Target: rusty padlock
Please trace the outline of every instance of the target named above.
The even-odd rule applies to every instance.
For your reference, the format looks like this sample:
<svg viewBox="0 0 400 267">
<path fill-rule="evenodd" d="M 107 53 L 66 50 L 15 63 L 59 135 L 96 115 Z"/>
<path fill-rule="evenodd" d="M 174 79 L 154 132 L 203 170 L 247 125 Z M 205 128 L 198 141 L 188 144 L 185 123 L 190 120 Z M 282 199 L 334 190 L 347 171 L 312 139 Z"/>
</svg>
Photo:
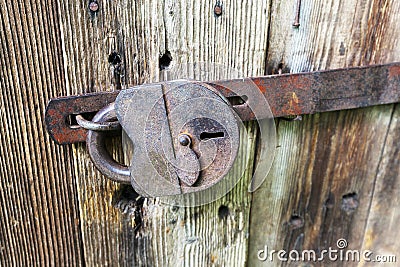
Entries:
<svg viewBox="0 0 400 267">
<path fill-rule="evenodd" d="M 108 155 L 103 144 L 103 135 L 95 131 L 90 131 L 87 138 L 87 144 L 90 156 L 96 167 L 112 180 L 125 183 L 131 183 L 135 190 L 143 196 L 164 197 L 169 202 L 179 205 L 192 205 L 201 202 L 208 202 L 230 190 L 242 176 L 230 177 L 226 175 L 234 164 L 237 157 L 240 141 L 239 134 L 242 124 L 240 119 L 226 98 L 209 85 L 200 82 L 182 80 L 138 86 L 121 91 L 114 102 L 98 112 L 92 121 L 103 122 L 116 117 L 121 125 L 133 148 L 129 167 L 118 164 Z M 214 186 L 210 196 L 204 196 L 204 191 Z M 202 191 L 203 196 L 195 193 Z"/>
<path fill-rule="evenodd" d="M 197 80 L 214 80 L 222 77 L 237 78 L 243 76 L 236 71 L 216 64 L 196 63 L 197 64 L 180 65 L 163 73 L 168 75 L 164 82 L 142 85 L 120 91 L 115 101 L 98 112 L 93 121 L 103 123 L 111 119 L 117 119 L 123 130 L 124 149 L 130 163 L 128 167 L 116 163 L 106 151 L 104 143 L 105 135 L 96 131 L 89 131 L 87 138 L 87 147 L 92 160 L 96 167 L 109 178 L 118 182 L 130 184 L 141 196 L 158 197 L 164 202 L 175 205 L 186 206 L 196 206 L 214 201 L 229 192 L 242 177 L 246 168 L 231 168 L 249 161 L 249 154 L 238 152 L 241 141 L 248 142 L 247 133 L 242 120 L 238 114 L 238 110 L 253 110 L 260 127 L 260 158 L 248 191 L 256 190 L 265 178 L 272 163 L 275 146 L 275 129 L 273 117 L 266 100 L 251 80 L 245 79 L 229 85 L 216 83 L 211 84 Z M 233 97 L 228 99 L 221 93 L 221 89 L 230 91 Z M 192 80 L 175 80 L 173 79 L 189 76 Z M 241 102 L 237 103 L 237 96 L 244 97 Z"/>
</svg>

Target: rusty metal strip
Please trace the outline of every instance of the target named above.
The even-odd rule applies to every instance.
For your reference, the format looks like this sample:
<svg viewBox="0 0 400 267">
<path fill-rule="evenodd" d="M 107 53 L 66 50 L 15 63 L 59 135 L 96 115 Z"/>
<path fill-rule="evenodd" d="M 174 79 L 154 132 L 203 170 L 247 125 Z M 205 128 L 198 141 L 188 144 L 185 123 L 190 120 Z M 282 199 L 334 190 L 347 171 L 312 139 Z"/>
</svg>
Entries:
<svg viewBox="0 0 400 267">
<path fill-rule="evenodd" d="M 308 73 L 288 74 L 249 78 L 255 83 L 266 98 L 275 117 L 281 117 L 293 115 L 310 114 L 321 112 L 349 109 L 383 104 L 387 104 L 400 102 L 400 63 L 391 63 L 391 64 L 322 71 Z M 60 145 L 86 141 L 87 130 L 69 126 L 67 122 L 68 115 L 77 114 L 97 111 L 108 104 L 114 101 L 119 92 L 115 91 L 57 98 L 50 101 L 46 110 L 46 125 L 51 137 Z M 212 82 L 207 82 L 228 98 L 235 95 L 227 88 L 244 81 L 240 79 Z M 243 121 L 252 120 L 256 117 L 246 104 L 233 107 Z"/>
<path fill-rule="evenodd" d="M 390 64 L 331 70 L 306 73 L 275 75 L 251 78 L 266 98 L 275 117 L 281 117 L 293 115 L 310 114 L 331 111 L 358 108 L 383 104 L 387 104 L 400 102 L 400 63 L 394 63 Z M 242 83 L 243 79 L 234 80 L 218 81 L 218 86 L 214 85 L 224 96 L 229 97 L 233 96 L 231 92 L 226 88 L 234 87 L 236 83 Z M 254 114 L 244 106 L 234 107 L 243 121 L 254 120 Z"/>
<path fill-rule="evenodd" d="M 68 118 L 70 115 L 96 112 L 98 111 L 107 105 L 115 101 L 119 91 L 115 91 L 113 92 L 108 92 L 94 93 L 82 95 L 62 97 L 53 99 L 49 102 L 45 112 L 45 121 L 47 129 L 52 139 L 59 144 L 66 144 L 84 142 L 86 139 L 88 131 L 82 127 L 69 125 Z"/>
</svg>

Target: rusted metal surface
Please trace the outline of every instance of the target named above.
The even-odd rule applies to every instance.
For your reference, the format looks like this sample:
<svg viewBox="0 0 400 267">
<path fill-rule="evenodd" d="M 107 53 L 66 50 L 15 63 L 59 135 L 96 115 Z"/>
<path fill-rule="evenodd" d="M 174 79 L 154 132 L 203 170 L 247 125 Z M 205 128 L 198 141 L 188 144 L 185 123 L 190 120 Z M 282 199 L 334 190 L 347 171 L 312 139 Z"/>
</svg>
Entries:
<svg viewBox="0 0 400 267">
<path fill-rule="evenodd" d="M 94 112 L 98 111 L 114 101 L 120 91 L 115 91 L 113 92 L 109 92 L 93 93 L 84 95 L 61 97 L 50 100 L 45 112 L 45 120 L 47 129 L 52 139 L 59 144 L 67 144 L 81 142 L 85 142 L 88 130 L 78 126 L 70 126 L 68 122 L 68 116 L 73 115 Z"/>
<path fill-rule="evenodd" d="M 177 86 L 173 86 L 164 89 L 166 107 L 168 113 L 170 133 L 172 138 L 174 150 L 178 160 L 176 162 L 175 168 L 189 172 L 195 172 L 197 163 L 200 167 L 201 174 L 194 184 L 182 184 L 182 188 L 183 192 L 192 192 L 194 187 L 196 191 L 201 188 L 205 189 L 220 181 L 232 166 L 239 148 L 239 132 L 235 115 L 231 107 L 227 105 L 228 101 L 223 98 L 213 87 L 202 83 L 194 82 L 186 82 Z M 179 136 L 182 134 L 188 134 L 191 138 L 190 152 L 179 144 Z M 196 157 L 182 157 L 181 153 L 188 154 L 192 154 Z"/>
<path fill-rule="evenodd" d="M 172 163 L 174 156 L 174 151 L 172 145 L 171 135 L 169 130 L 168 119 L 163 96 L 163 86 L 159 84 L 142 85 L 141 89 L 133 88 L 121 91 L 116 100 L 116 111 L 118 119 L 134 147 L 129 169 L 131 174 L 131 181 L 132 185 L 139 194 L 144 195 L 160 196 L 167 195 L 177 195 L 181 193 L 180 183 Z"/>
<path fill-rule="evenodd" d="M 358 108 L 376 105 L 394 103 L 400 102 L 400 63 L 392 63 L 392 64 L 340 69 L 307 73 L 275 75 L 251 78 L 266 98 L 275 117 L 281 117 L 293 115 L 310 114 L 321 112 Z M 225 97 L 229 97 L 233 94 L 228 90 L 233 84 L 242 83 L 241 79 L 236 80 L 218 81 L 217 89 L 220 90 Z M 254 120 L 254 113 L 244 105 L 233 107 L 243 121 Z"/>
<path fill-rule="evenodd" d="M 161 196 L 176 196 L 185 193 L 197 192 L 209 188 L 223 179 L 234 163 L 239 146 L 239 135 L 238 118 L 232 108 L 228 105 L 226 100 L 208 85 L 192 82 L 181 81 L 161 84 L 154 84 L 123 90 L 117 98 L 115 106 L 118 119 L 134 146 L 130 167 L 131 182 L 136 191 L 142 195 Z"/>
<path fill-rule="evenodd" d="M 400 63 L 393 63 L 389 64 L 323 71 L 307 73 L 276 75 L 251 78 L 266 98 L 275 117 L 283 117 L 292 115 L 311 114 L 321 112 L 357 108 L 375 105 L 394 103 L 400 102 Z M 119 91 L 109 93 L 98 93 L 87 95 L 65 97 L 51 100 L 46 111 L 46 125 L 51 136 L 58 144 L 65 144 L 85 141 L 87 132 L 84 128 L 72 128 L 67 124 L 66 120 L 69 115 L 97 111 L 115 99 Z M 221 81 L 207 83 L 212 86 L 227 98 L 235 96 L 229 89 L 233 85 L 237 86 L 243 83 L 243 79 Z M 255 115 L 245 102 L 244 104 L 232 106 L 242 120 L 255 120 Z"/>
<path fill-rule="evenodd" d="M 192 144 L 191 139 L 188 133 L 178 135 L 179 145 L 180 145 L 175 152 L 176 161 L 180 162 L 184 161 L 189 163 L 190 165 L 185 167 L 185 169 L 175 168 L 177 175 L 181 182 L 188 186 L 193 186 L 199 178 L 200 172 L 200 163 L 198 157 L 194 152 L 191 147 Z"/>
</svg>

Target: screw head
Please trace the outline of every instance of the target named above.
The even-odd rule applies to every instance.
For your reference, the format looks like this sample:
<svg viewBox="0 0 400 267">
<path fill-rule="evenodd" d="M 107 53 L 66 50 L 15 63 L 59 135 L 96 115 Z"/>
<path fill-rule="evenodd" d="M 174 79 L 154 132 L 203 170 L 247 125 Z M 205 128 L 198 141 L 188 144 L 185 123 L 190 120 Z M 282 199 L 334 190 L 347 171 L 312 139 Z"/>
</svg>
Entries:
<svg viewBox="0 0 400 267">
<path fill-rule="evenodd" d="M 183 146 L 188 146 L 191 142 L 191 141 L 190 137 L 186 134 L 180 134 L 178 138 L 179 143 Z"/>
<path fill-rule="evenodd" d="M 214 7 L 214 14 L 217 18 L 218 17 L 222 15 L 222 5 L 219 0 L 218 2 L 217 0 L 217 2 Z"/>
<path fill-rule="evenodd" d="M 92 1 L 89 3 L 89 7 L 90 11 L 95 12 L 97 12 L 99 8 L 99 5 L 97 1 L 95 0 L 93 1 Z"/>
</svg>

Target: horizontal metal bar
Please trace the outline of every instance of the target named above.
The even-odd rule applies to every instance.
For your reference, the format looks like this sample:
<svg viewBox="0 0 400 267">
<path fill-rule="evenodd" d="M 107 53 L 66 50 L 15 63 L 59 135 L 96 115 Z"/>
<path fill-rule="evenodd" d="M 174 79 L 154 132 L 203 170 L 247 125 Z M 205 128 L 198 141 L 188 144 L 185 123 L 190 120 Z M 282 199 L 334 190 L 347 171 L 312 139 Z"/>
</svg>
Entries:
<svg viewBox="0 0 400 267">
<path fill-rule="evenodd" d="M 66 144 L 82 142 L 86 140 L 88 130 L 78 126 L 71 126 L 68 122 L 68 117 L 71 115 L 75 115 L 87 113 L 96 112 L 107 105 L 115 101 L 119 91 L 110 92 L 92 93 L 83 95 L 62 97 L 53 99 L 49 102 L 45 112 L 45 121 L 47 130 L 54 141 L 59 144 Z"/>
<path fill-rule="evenodd" d="M 275 117 L 280 117 L 338 110 L 357 108 L 376 105 L 400 102 L 400 63 L 391 63 L 391 64 L 360 67 L 305 73 L 275 75 L 250 78 L 266 98 Z M 45 115 L 47 128 L 50 135 L 58 144 L 66 144 L 86 141 L 87 130 L 79 127 L 71 127 L 67 122 L 67 118 L 72 114 L 95 112 L 114 101 L 120 91 L 87 94 L 85 95 L 64 97 L 53 99 L 48 104 Z M 233 79 L 206 83 L 213 86 L 227 98 L 235 96 L 228 88 L 240 86 L 244 79 Z M 243 121 L 256 119 L 253 113 L 247 104 L 235 106 L 233 107 Z"/>
<path fill-rule="evenodd" d="M 331 111 L 358 108 L 383 104 L 387 104 L 400 102 L 400 63 L 392 63 L 390 64 L 330 70 L 306 73 L 274 75 L 261 77 L 250 78 L 257 86 L 266 98 L 269 104 L 274 117 L 281 117 L 293 115 L 310 114 Z M 230 80 L 213 82 L 209 83 L 218 89 L 221 93 L 227 97 L 232 97 L 233 93 L 228 88 L 234 88 L 238 86 L 237 84 L 243 83 L 243 79 Z M 237 107 L 237 111 L 242 120 L 253 120 L 255 115 L 244 106 L 242 107 Z"/>
</svg>

